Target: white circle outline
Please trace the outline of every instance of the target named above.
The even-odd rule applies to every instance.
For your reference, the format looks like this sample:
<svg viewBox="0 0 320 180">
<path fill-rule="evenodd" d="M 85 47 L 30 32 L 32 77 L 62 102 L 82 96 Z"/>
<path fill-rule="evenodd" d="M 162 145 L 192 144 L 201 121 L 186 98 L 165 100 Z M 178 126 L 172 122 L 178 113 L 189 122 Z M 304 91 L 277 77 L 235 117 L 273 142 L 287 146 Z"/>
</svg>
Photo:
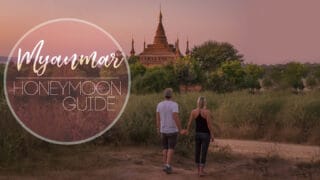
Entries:
<svg viewBox="0 0 320 180">
<path fill-rule="evenodd" d="M 119 43 L 115 40 L 112 35 L 103 29 L 99 26 L 93 23 L 83 20 L 75 18 L 59 18 L 57 19 L 49 20 L 35 26 L 25 33 L 17 42 L 12 49 L 7 60 L 4 73 L 4 91 L 6 100 L 9 108 L 15 118 L 21 126 L 31 134 L 36 137 L 42 140 L 53 144 L 64 145 L 73 145 L 85 143 L 93 140 L 102 135 L 115 125 L 115 123 L 119 120 L 121 115 L 122 115 L 124 110 L 127 105 L 130 96 L 131 84 L 131 74 L 129 65 L 125 54 Z M 16 114 L 11 105 L 11 103 L 8 96 L 6 83 L 8 66 L 12 57 L 13 52 L 15 51 L 17 47 L 29 34 L 38 29 L 46 25 L 57 22 L 61 22 L 62 21 L 71 21 L 86 24 L 98 29 L 100 31 L 109 37 L 121 52 L 123 56 L 124 57 L 128 75 L 128 88 L 126 98 L 124 103 L 120 111 L 117 116 L 113 121 L 112 123 L 107 126 L 104 130 L 89 138 L 77 141 L 67 142 L 59 141 L 46 138 L 36 133 L 27 127 L 20 119 Z"/>
</svg>

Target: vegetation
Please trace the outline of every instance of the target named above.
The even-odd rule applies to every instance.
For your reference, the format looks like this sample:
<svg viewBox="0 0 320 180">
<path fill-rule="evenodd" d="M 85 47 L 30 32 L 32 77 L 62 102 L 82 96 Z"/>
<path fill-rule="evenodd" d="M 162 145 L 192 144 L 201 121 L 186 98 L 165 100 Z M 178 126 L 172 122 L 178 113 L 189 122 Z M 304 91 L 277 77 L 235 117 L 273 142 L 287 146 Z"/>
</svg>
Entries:
<svg viewBox="0 0 320 180">
<path fill-rule="evenodd" d="M 236 91 L 245 89 L 252 93 L 256 92 L 260 89 L 291 90 L 297 94 L 306 88 L 311 90 L 319 88 L 320 84 L 320 64 L 304 64 L 297 62 L 292 62 L 282 65 L 266 65 L 244 64 L 242 56 L 231 44 L 208 41 L 193 48 L 191 55 L 178 59 L 176 63 L 167 65 L 163 68 L 156 67 L 152 68 L 146 68 L 141 64 L 136 56 L 129 58 L 132 78 L 132 92 L 138 94 L 158 92 L 165 88 L 170 86 L 179 91 L 179 85 L 189 86 L 196 85 L 201 85 L 202 89 L 222 93 Z"/>
<path fill-rule="evenodd" d="M 237 61 L 242 62 L 243 60 L 243 56 L 237 52 L 239 51 L 230 44 L 225 42 L 207 41 L 200 45 L 194 47 L 191 53 L 191 56 L 199 62 L 201 68 L 205 71 L 211 71 L 216 69 L 222 65 L 224 63 L 230 61 Z"/>
<path fill-rule="evenodd" d="M 186 125 L 189 114 L 192 109 L 196 107 L 196 100 L 198 96 L 203 95 L 207 98 L 209 108 L 214 114 L 213 121 L 215 132 L 218 137 L 252 139 L 279 141 L 299 143 L 307 143 L 320 145 L 320 116 L 319 112 L 320 104 L 320 92 L 316 92 L 301 96 L 285 92 L 272 92 L 259 95 L 254 95 L 239 91 L 226 94 L 218 94 L 210 92 L 180 94 L 176 94 L 175 99 L 180 104 L 180 116 L 182 120 L 182 125 Z M 162 94 L 151 94 L 147 95 L 132 95 L 128 105 L 121 119 L 110 132 L 111 134 L 121 130 L 121 133 L 117 132 L 116 134 L 128 134 L 128 136 L 117 137 L 119 142 L 150 143 L 157 143 L 155 128 L 154 115 L 156 105 L 162 98 Z M 192 141 L 192 137 L 182 139 L 183 143 L 187 144 Z M 139 107 L 134 105 L 139 103 Z"/>
<path fill-rule="evenodd" d="M 320 104 L 320 92 L 313 92 L 302 96 L 284 92 L 270 92 L 258 95 L 253 95 L 243 91 L 239 91 L 225 94 L 219 94 L 207 91 L 208 92 L 181 94 L 175 94 L 175 100 L 180 104 L 180 116 L 182 121 L 182 125 L 186 126 L 190 111 L 196 106 L 196 100 L 198 96 L 202 95 L 206 97 L 208 102 L 208 107 L 213 113 L 213 117 L 214 131 L 216 136 L 222 138 L 251 139 L 313 144 L 320 145 L 320 116 L 319 112 Z M 159 145 L 160 139 L 155 130 L 155 112 L 156 104 L 162 100 L 162 93 L 154 93 L 146 95 L 131 95 L 129 102 L 121 118 L 112 129 L 92 143 L 99 143 L 119 145 L 141 144 L 148 145 Z M 20 127 L 13 117 L 2 99 L 0 127 L 0 160 L 2 163 L 11 161 L 26 156 L 40 148 L 50 149 L 52 146 L 35 138 Z M 190 136 L 180 136 L 179 145 L 177 151 L 181 154 L 187 154 L 193 143 L 193 131 Z"/>
<path fill-rule="evenodd" d="M 266 65 L 244 64 L 242 57 L 234 47 L 227 43 L 221 43 L 209 41 L 193 49 L 191 55 L 180 59 L 174 64 L 170 64 L 163 67 L 145 68 L 136 57 L 129 58 L 132 81 L 132 93 L 128 104 L 120 120 L 112 129 L 92 143 L 103 143 L 119 145 L 128 144 L 159 144 L 160 139 L 155 130 L 155 111 L 156 105 L 162 98 L 162 90 L 167 87 L 172 87 L 176 93 L 175 100 L 180 104 L 180 116 L 185 127 L 190 112 L 195 106 L 197 97 L 201 95 L 207 97 L 208 105 L 213 114 L 214 131 L 217 137 L 228 138 L 236 138 L 281 141 L 299 143 L 306 143 L 320 145 L 320 91 L 318 90 L 320 79 L 320 64 L 303 64 L 296 62 L 292 62 L 285 65 Z M 11 162 L 25 156 L 41 148 L 50 150 L 53 146 L 35 138 L 25 131 L 15 120 L 8 107 L 3 94 L 3 66 L 0 66 L 0 115 L 0 164 Z M 193 132 L 190 136 L 180 137 L 177 151 L 181 154 L 186 154 L 193 142 Z M 180 85 L 200 85 L 205 89 L 201 92 L 184 93 L 178 94 Z M 111 73 L 103 69 L 99 72 L 88 69 L 82 69 L 88 75 L 92 74 L 106 76 Z M 290 93 L 299 91 L 307 87 L 313 91 L 306 93 Z M 259 88 L 270 89 L 262 93 L 255 93 Z M 305 79 L 305 83 L 301 80 Z"/>
</svg>

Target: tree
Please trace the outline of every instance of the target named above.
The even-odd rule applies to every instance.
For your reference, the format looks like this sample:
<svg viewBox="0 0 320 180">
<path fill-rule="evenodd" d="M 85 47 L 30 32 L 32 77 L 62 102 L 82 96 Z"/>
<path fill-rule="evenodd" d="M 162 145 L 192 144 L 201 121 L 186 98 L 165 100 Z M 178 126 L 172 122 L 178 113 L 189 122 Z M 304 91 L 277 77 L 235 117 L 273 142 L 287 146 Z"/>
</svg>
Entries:
<svg viewBox="0 0 320 180">
<path fill-rule="evenodd" d="M 236 50 L 233 45 L 226 42 L 207 41 L 200 45 L 194 47 L 191 53 L 191 56 L 198 61 L 202 69 L 206 70 L 207 72 L 211 72 L 214 70 L 218 69 L 224 62 L 233 61 L 235 60 L 241 62 L 243 61 L 243 57 L 240 53 L 239 55 L 237 48 Z"/>
<path fill-rule="evenodd" d="M 132 84 L 134 94 L 135 93 L 141 94 L 146 93 L 161 92 L 165 88 L 170 87 L 176 90 L 178 89 L 178 84 L 177 79 L 175 76 L 174 69 L 172 65 L 166 65 L 168 66 L 160 67 L 156 67 L 147 69 L 147 70 L 143 76 L 140 75 L 135 78 Z"/>
<path fill-rule="evenodd" d="M 302 64 L 298 62 L 292 62 L 287 64 L 283 74 L 285 80 L 288 85 L 293 88 L 298 89 L 303 89 L 304 87 L 303 83 L 302 82 L 302 78 L 306 76 L 308 72 L 306 67 Z"/>
<path fill-rule="evenodd" d="M 221 65 L 221 69 L 223 73 L 226 78 L 227 81 L 231 83 L 230 84 L 236 87 L 240 87 L 243 82 L 245 76 L 245 72 L 244 69 L 239 61 L 227 61 L 229 62 L 225 62 Z"/>
<path fill-rule="evenodd" d="M 264 71 L 264 75 L 262 83 L 264 88 L 284 88 L 287 86 L 284 80 L 283 74 L 286 67 L 286 66 L 282 64 L 279 64 L 275 65 L 264 65 L 263 67 Z"/>
<path fill-rule="evenodd" d="M 319 82 L 320 80 L 320 65 L 317 65 L 313 71 L 313 75 Z"/>
<path fill-rule="evenodd" d="M 242 88 L 245 76 L 245 71 L 240 61 L 234 60 L 236 61 L 230 61 L 224 62 L 218 70 L 214 72 L 212 72 L 208 81 L 208 85 L 207 86 L 211 89 L 220 92 L 226 92 L 236 90 Z"/>
<path fill-rule="evenodd" d="M 306 84 L 308 87 L 313 89 L 314 88 L 318 86 L 320 81 L 320 65 L 311 65 L 307 66 L 307 67 L 309 71 L 308 75 L 305 80 L 306 80 Z"/>
<path fill-rule="evenodd" d="M 187 56 L 177 60 L 176 64 L 174 66 L 175 73 L 178 79 L 178 81 L 179 83 L 184 85 L 197 84 L 201 83 L 203 73 L 202 73 L 198 62 L 193 58 L 189 56 Z"/>
<path fill-rule="evenodd" d="M 306 79 L 306 85 L 311 88 L 313 88 L 317 86 L 317 81 L 315 77 L 313 76 L 308 76 Z"/>
<path fill-rule="evenodd" d="M 261 67 L 257 65 L 253 64 L 247 64 L 244 69 L 245 71 L 244 87 L 249 88 L 251 90 L 255 89 L 256 87 L 257 89 L 261 88 L 259 83 L 259 79 L 263 77 L 264 71 L 265 70 Z"/>
<path fill-rule="evenodd" d="M 90 64 L 82 64 L 84 65 L 80 65 L 78 68 L 86 74 L 85 76 L 88 77 L 99 77 L 100 75 L 100 69 L 96 67 L 97 68 L 92 68 Z"/>
<path fill-rule="evenodd" d="M 130 56 L 128 59 L 127 57 L 129 65 L 134 64 L 139 61 L 139 57 L 137 56 Z"/>
<path fill-rule="evenodd" d="M 138 76 L 142 76 L 144 75 L 146 71 L 146 67 L 142 65 L 139 61 L 138 61 L 134 63 L 129 65 L 130 66 L 131 78 L 132 79 L 136 78 Z"/>
</svg>

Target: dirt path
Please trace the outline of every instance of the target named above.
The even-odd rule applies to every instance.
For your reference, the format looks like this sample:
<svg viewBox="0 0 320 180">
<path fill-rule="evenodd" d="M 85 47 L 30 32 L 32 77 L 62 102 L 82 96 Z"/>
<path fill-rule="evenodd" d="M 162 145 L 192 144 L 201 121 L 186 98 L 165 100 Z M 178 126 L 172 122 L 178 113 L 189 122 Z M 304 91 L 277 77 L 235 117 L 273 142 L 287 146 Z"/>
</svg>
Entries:
<svg viewBox="0 0 320 180">
<path fill-rule="evenodd" d="M 170 175 L 165 174 L 162 170 L 162 155 L 160 147 L 140 146 L 111 147 L 106 145 L 94 145 L 82 149 L 63 147 L 51 150 L 47 152 L 39 152 L 35 155 L 27 158 L 9 167 L 0 167 L 0 180 L 5 179 L 43 179 L 47 180 L 72 179 L 102 179 L 120 180 L 124 179 L 141 180 L 189 180 L 198 179 L 195 166 L 192 155 L 185 157 L 177 154 L 174 156 L 173 167 L 174 173 Z M 319 152 L 319 147 L 269 143 L 265 142 L 234 140 L 218 139 L 212 145 L 208 156 L 206 169 L 208 176 L 200 179 L 289 179 L 320 179 L 320 163 L 312 163 L 306 161 L 313 160 Z M 304 159 L 305 163 L 297 162 Z"/>
<path fill-rule="evenodd" d="M 213 145 L 214 146 L 229 146 L 233 152 L 242 154 L 247 155 L 270 156 L 278 156 L 284 159 L 300 161 L 315 161 L 320 160 L 320 146 L 309 146 L 303 145 L 289 144 L 269 142 L 241 140 L 221 139 L 217 139 Z"/>
</svg>

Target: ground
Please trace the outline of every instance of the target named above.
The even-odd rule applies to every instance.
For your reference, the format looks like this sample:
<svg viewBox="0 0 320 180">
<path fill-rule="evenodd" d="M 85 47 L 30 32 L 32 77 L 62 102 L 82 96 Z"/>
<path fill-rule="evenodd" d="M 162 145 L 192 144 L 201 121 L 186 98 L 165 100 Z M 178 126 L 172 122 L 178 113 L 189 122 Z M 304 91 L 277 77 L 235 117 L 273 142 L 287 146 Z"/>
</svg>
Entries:
<svg viewBox="0 0 320 180">
<path fill-rule="evenodd" d="M 171 179 L 178 180 L 199 179 L 196 173 L 196 169 L 193 162 L 193 156 L 186 157 L 178 154 L 174 157 L 173 168 L 174 173 L 169 175 L 165 174 L 162 170 L 162 165 L 161 160 L 162 156 L 160 147 L 140 146 L 112 147 L 104 145 L 98 145 L 80 149 L 65 147 L 53 152 L 48 151 L 41 153 L 37 156 L 25 158 L 23 161 L 14 163 L 14 165 L 0 167 L 0 179 L 107 179 L 122 179 L 153 180 Z M 200 179 L 320 179 L 320 162 L 318 159 L 319 147 L 269 143 L 252 141 L 226 140 L 218 140 L 211 145 L 206 170 L 209 175 Z"/>
</svg>

